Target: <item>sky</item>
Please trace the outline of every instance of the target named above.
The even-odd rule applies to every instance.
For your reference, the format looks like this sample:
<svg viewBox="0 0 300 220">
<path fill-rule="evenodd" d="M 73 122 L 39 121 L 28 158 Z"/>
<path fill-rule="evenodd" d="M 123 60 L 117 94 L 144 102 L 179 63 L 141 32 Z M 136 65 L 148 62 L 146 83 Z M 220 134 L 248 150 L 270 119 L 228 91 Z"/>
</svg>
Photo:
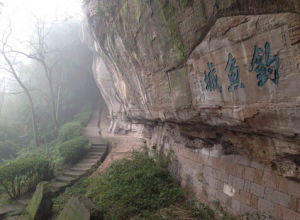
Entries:
<svg viewBox="0 0 300 220">
<path fill-rule="evenodd" d="M 82 17 L 81 5 L 83 0 L 0 0 L 3 4 L 1 11 L 0 18 L 0 36 L 2 36 L 3 31 L 7 29 L 8 23 L 11 23 L 13 31 L 12 34 L 12 42 L 9 43 L 18 48 L 22 48 L 23 42 L 29 39 L 32 35 L 34 29 L 35 17 L 42 19 L 47 22 L 64 20 L 69 17 L 80 20 Z M 3 80 L 3 78 L 6 74 L 2 71 L 0 71 L 0 80 Z"/>
<path fill-rule="evenodd" d="M 11 20 L 15 34 L 16 34 L 20 37 L 27 37 L 32 32 L 35 16 L 49 22 L 53 20 L 62 20 L 70 16 L 80 19 L 82 16 L 81 8 L 81 4 L 82 0 L 24 0 L 0 0 L 0 2 L 3 2 L 2 12 L 0 16 L 0 28 L 5 26 L 8 20 Z"/>
</svg>

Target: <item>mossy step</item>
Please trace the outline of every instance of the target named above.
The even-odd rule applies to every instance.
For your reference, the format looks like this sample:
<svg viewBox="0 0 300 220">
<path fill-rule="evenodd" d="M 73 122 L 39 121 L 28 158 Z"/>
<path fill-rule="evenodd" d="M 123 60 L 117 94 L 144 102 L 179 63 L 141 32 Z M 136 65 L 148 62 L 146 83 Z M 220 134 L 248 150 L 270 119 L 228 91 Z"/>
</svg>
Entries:
<svg viewBox="0 0 300 220">
<path fill-rule="evenodd" d="M 78 178 L 85 174 L 85 172 L 80 171 L 76 171 L 68 170 L 64 172 L 63 175 L 74 177 Z"/>
<path fill-rule="evenodd" d="M 95 151 L 91 151 L 87 153 L 86 156 L 91 155 L 103 155 L 103 152 Z"/>
<path fill-rule="evenodd" d="M 56 180 L 62 182 L 69 182 L 67 183 L 72 182 L 76 180 L 76 178 L 69 176 L 61 175 L 63 176 L 60 176 L 56 177 Z"/>
<path fill-rule="evenodd" d="M 24 208 L 24 206 L 19 204 L 11 204 L 13 205 L 8 205 L 0 207 L 0 220 L 1 218 L 1 217 L 9 213 L 19 210 Z"/>
</svg>

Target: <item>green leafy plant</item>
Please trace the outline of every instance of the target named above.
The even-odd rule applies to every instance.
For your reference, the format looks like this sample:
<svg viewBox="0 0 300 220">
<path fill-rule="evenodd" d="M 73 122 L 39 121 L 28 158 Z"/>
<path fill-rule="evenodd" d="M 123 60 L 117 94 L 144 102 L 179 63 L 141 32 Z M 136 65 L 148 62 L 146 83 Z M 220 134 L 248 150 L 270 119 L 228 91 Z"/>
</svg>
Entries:
<svg viewBox="0 0 300 220">
<path fill-rule="evenodd" d="M 199 202 L 193 199 L 194 200 L 190 200 L 186 201 L 185 206 L 186 209 L 189 210 L 192 216 L 193 217 L 197 219 L 206 220 L 211 220 L 215 219 L 215 215 L 214 210 L 213 210 L 207 205 L 203 203 L 199 203 Z"/>
<path fill-rule="evenodd" d="M 251 220 L 275 220 L 275 218 L 271 215 L 265 212 L 254 212 L 250 213 L 245 213 L 242 217 L 244 218 L 242 219 Z"/>
<path fill-rule="evenodd" d="M 82 156 L 85 152 L 86 148 L 85 148 L 88 144 L 89 142 L 87 138 L 87 137 L 82 136 L 78 136 L 59 145 L 58 148 L 59 155 L 61 159 L 61 160 L 64 164 L 67 163 L 74 163 L 78 161 Z"/>
<path fill-rule="evenodd" d="M 26 193 L 31 190 L 33 190 L 38 182 L 43 180 L 47 180 L 51 178 L 53 174 L 53 170 L 48 160 L 44 158 L 28 158 L 24 159 L 20 159 L 9 162 L 5 164 L 0 167 L 0 185 L 3 187 L 10 198 L 14 199 Z"/>
<path fill-rule="evenodd" d="M 142 212 L 146 213 L 166 207 L 175 202 L 184 201 L 184 196 L 183 191 L 177 182 L 176 182 L 166 166 L 167 162 L 163 162 L 163 157 L 155 160 L 149 157 L 147 153 L 143 152 L 144 153 L 133 153 L 132 158 L 115 162 L 107 171 L 100 176 L 94 179 L 91 184 L 87 196 L 92 198 L 102 211 L 105 219 L 126 219 Z"/>
<path fill-rule="evenodd" d="M 82 126 L 81 126 L 80 122 L 74 121 L 66 123 L 59 129 L 59 138 L 61 141 L 62 142 L 69 140 L 77 136 L 81 135 Z"/>
</svg>

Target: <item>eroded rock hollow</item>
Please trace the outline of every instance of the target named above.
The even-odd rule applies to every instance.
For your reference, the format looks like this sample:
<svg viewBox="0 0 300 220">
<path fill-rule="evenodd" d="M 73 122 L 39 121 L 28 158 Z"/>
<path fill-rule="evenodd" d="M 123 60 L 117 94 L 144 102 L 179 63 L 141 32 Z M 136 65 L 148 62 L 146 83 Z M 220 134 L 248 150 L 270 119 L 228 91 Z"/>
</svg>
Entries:
<svg viewBox="0 0 300 220">
<path fill-rule="evenodd" d="M 181 179 L 182 183 L 191 187 L 200 199 L 207 201 L 218 200 L 233 213 L 259 210 L 268 211 L 279 219 L 291 216 L 295 219 L 299 218 L 300 206 L 300 110 L 300 0 L 294 0 L 161 0 L 89 0 L 85 7 L 91 38 L 90 45 L 94 52 L 94 62 L 93 66 L 95 78 L 107 106 L 111 121 L 110 132 L 131 135 L 138 135 L 148 139 L 149 147 L 174 151 L 174 170 Z"/>
</svg>

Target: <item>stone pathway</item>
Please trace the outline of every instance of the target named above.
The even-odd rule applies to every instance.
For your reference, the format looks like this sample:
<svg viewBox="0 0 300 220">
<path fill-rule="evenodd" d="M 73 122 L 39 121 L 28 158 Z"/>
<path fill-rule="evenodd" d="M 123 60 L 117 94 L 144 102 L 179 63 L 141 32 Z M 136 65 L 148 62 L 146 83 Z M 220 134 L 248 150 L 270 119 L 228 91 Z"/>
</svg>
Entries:
<svg viewBox="0 0 300 220">
<path fill-rule="evenodd" d="M 93 113 L 88 124 L 85 129 L 84 133 L 88 138 L 92 146 L 88 150 L 87 154 L 80 160 L 70 168 L 64 170 L 61 174 L 57 176 L 50 182 L 52 191 L 56 195 L 63 191 L 67 187 L 71 185 L 75 182 L 81 177 L 90 175 L 94 170 L 96 168 L 103 162 L 105 158 L 108 153 L 108 143 L 104 139 L 99 136 L 97 124 L 98 120 L 98 112 L 96 109 Z M 0 219 L 7 214 L 18 210 L 23 209 L 27 206 L 30 201 L 32 195 L 28 195 L 26 198 L 20 199 L 16 201 L 16 204 L 9 205 L 0 207 Z"/>
<path fill-rule="evenodd" d="M 102 138 L 98 137 L 99 138 L 91 138 L 92 147 L 90 148 L 89 149 L 87 154 L 79 161 L 70 168 L 63 171 L 61 175 L 55 177 L 55 180 L 51 181 L 51 185 L 52 191 L 56 194 L 63 191 L 65 188 L 71 185 L 81 177 L 89 175 L 93 170 L 93 168 L 97 168 L 97 167 L 104 159 L 107 153 L 108 147 L 107 149 L 107 144 Z"/>
</svg>

